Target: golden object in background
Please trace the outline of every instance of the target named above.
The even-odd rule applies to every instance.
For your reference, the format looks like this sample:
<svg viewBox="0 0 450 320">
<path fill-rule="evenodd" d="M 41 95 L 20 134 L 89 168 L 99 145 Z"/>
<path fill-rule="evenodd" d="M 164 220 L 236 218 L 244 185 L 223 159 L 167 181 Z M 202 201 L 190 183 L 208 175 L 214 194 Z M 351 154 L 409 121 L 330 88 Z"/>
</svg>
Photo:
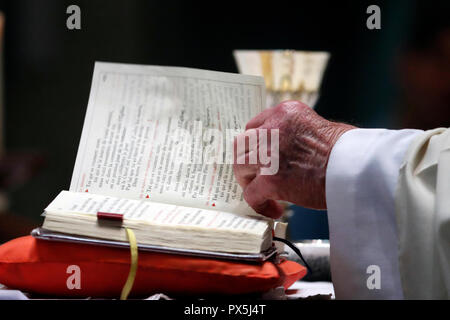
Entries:
<svg viewBox="0 0 450 320">
<path fill-rule="evenodd" d="M 262 74 L 265 80 L 266 88 L 268 90 L 273 90 L 273 85 L 272 64 L 272 56 L 270 52 L 266 51 L 261 51 L 260 54 L 261 63 L 262 67 Z"/>
<path fill-rule="evenodd" d="M 299 100 L 314 108 L 318 98 L 323 75 L 329 59 L 329 53 L 325 52 L 299 51 L 291 50 L 237 50 L 233 52 L 240 73 L 245 74 L 263 76 L 265 80 L 267 92 L 267 107 L 273 106 L 285 100 Z"/>
</svg>

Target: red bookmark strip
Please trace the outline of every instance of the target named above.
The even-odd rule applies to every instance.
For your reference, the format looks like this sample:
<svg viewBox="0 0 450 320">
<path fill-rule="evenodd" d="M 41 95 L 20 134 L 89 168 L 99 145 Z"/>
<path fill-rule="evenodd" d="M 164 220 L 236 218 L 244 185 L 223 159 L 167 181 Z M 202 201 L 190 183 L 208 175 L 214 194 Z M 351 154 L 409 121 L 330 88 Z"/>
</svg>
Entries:
<svg viewBox="0 0 450 320">
<path fill-rule="evenodd" d="M 123 214 L 114 213 L 104 212 L 97 212 L 97 219 L 99 220 L 108 221 L 123 222 Z"/>
</svg>

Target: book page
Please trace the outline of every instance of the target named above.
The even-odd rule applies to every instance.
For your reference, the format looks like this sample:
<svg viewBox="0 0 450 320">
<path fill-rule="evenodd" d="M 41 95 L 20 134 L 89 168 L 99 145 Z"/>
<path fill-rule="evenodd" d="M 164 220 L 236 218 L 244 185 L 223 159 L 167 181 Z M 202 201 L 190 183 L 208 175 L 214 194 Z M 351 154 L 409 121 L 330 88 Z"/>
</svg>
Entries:
<svg viewBox="0 0 450 320">
<path fill-rule="evenodd" d="M 97 212 L 107 212 L 111 213 L 122 214 L 125 220 L 161 226 L 196 229 L 214 229 L 218 231 L 237 232 L 251 234 L 262 234 L 270 223 L 269 219 L 262 217 L 247 216 L 239 214 L 235 214 L 227 212 L 180 206 L 141 200 L 136 200 L 91 194 L 62 191 L 48 206 L 45 210 L 48 214 L 54 213 L 62 215 L 74 214 L 79 214 L 91 216 L 95 219 Z"/>
<path fill-rule="evenodd" d="M 243 131 L 248 120 L 263 110 L 265 103 L 264 79 L 260 77 L 183 68 L 146 66 L 105 63 L 96 63 L 85 121 L 70 188 L 71 191 L 91 193 L 201 208 L 247 214 L 255 212 L 244 201 L 241 188 L 235 180 L 232 168 L 232 148 L 234 135 Z M 217 161 L 210 161 L 216 157 Z"/>
</svg>

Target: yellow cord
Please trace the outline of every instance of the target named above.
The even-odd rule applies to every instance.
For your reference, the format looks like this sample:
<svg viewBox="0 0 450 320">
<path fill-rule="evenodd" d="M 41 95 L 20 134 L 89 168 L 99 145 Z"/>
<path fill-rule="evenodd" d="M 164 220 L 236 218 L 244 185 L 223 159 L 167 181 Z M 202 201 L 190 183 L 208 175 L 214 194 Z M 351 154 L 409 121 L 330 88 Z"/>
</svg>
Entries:
<svg viewBox="0 0 450 320">
<path fill-rule="evenodd" d="M 127 280 L 123 288 L 121 293 L 120 300 L 126 300 L 128 296 L 132 289 L 136 276 L 138 264 L 138 250 L 136 238 L 134 233 L 131 229 L 125 228 L 130 245 L 131 257 L 131 262 L 130 269 Z"/>
</svg>

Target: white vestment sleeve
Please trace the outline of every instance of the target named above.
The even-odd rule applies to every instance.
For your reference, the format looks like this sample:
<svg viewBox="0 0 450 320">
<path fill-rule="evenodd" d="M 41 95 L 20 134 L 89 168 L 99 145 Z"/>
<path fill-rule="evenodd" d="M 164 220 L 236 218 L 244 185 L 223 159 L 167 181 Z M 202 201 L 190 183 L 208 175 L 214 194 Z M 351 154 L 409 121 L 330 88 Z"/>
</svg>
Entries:
<svg viewBox="0 0 450 320">
<path fill-rule="evenodd" d="M 410 299 L 450 299 L 450 129 L 439 128 L 425 132 L 416 139 L 408 150 L 404 161 L 401 166 L 396 197 L 396 211 L 398 223 L 399 253 L 399 265 L 404 297 Z"/>
<path fill-rule="evenodd" d="M 354 129 L 346 132 L 337 141 L 330 154 L 326 176 L 326 197 L 330 237 L 330 259 L 332 278 L 337 299 L 402 299 L 403 297 L 398 265 L 397 232 L 394 197 L 400 168 L 407 150 L 414 138 L 423 131 L 417 130 Z"/>
</svg>

